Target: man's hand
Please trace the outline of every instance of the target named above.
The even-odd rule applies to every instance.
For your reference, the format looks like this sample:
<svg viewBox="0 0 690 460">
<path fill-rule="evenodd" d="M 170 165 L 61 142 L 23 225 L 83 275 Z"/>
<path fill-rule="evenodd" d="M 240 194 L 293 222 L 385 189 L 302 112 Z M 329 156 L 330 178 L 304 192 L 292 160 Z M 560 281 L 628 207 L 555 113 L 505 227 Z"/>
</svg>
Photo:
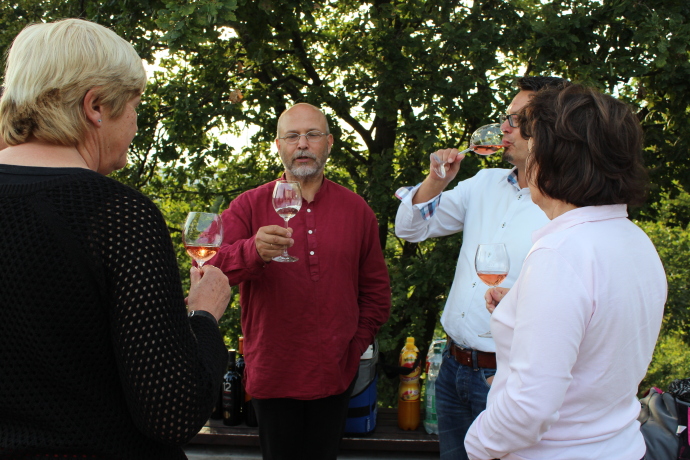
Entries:
<svg viewBox="0 0 690 460">
<path fill-rule="evenodd" d="M 459 153 L 459 149 L 451 148 L 449 149 L 441 149 L 430 155 L 430 169 L 429 178 L 437 180 L 441 180 L 447 183 L 453 180 L 459 170 L 461 161 L 464 159 L 465 155 Z M 436 172 L 435 168 L 438 164 L 435 159 L 439 159 L 445 170 L 445 177 L 440 177 Z"/>
<path fill-rule="evenodd" d="M 509 288 L 494 287 L 487 290 L 485 294 L 486 307 L 489 312 L 493 313 L 498 304 L 509 291 Z"/>
<path fill-rule="evenodd" d="M 456 176 L 460 168 L 460 164 L 466 155 L 459 154 L 459 150 L 454 148 L 439 150 L 430 155 L 430 172 L 412 199 L 413 204 L 423 203 L 430 200 L 441 193 L 446 187 Z M 435 170 L 435 166 L 439 166 L 436 160 L 436 157 L 442 163 L 446 163 L 441 167 L 445 168 L 445 177 L 440 177 Z"/>
<path fill-rule="evenodd" d="M 278 256 L 282 253 L 285 246 L 289 247 L 293 246 L 294 242 L 292 238 L 292 229 L 283 227 L 276 225 L 271 225 L 259 228 L 255 238 L 255 244 L 257 252 L 264 262 L 270 262 L 272 258 Z"/>
</svg>

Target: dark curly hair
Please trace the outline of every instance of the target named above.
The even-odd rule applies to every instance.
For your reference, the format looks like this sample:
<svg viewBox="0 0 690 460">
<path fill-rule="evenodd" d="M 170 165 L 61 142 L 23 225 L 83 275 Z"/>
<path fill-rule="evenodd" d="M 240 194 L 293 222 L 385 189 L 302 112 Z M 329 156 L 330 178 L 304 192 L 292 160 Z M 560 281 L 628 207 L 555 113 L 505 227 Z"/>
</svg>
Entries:
<svg viewBox="0 0 690 460">
<path fill-rule="evenodd" d="M 529 102 L 519 113 L 519 121 L 523 138 L 532 138 L 531 150 L 527 160 L 526 177 L 530 183 L 534 183 L 543 195 L 581 207 L 614 204 L 642 205 L 646 197 L 648 178 L 642 157 L 642 131 L 638 120 L 628 105 L 595 89 L 577 84 L 558 89 L 545 88 L 534 93 Z"/>
</svg>

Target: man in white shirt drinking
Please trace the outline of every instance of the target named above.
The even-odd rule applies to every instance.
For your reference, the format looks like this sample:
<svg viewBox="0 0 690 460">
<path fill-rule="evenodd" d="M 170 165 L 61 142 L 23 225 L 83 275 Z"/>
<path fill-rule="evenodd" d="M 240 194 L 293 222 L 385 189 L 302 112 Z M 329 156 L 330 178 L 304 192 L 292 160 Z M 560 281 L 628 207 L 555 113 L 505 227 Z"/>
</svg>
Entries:
<svg viewBox="0 0 690 460">
<path fill-rule="evenodd" d="M 517 80 L 519 91 L 508 108 L 501 125 L 504 150 L 503 159 L 513 165 L 513 169 L 483 169 L 471 178 L 460 182 L 453 190 L 443 191 L 457 175 L 464 156 L 456 149 L 439 150 L 436 154 L 441 161 L 447 161 L 445 178 L 441 178 L 432 168 L 423 182 L 416 187 L 399 189 L 395 194 L 401 201 L 396 218 L 395 231 L 397 236 L 411 242 L 419 242 L 430 238 L 450 235 L 462 231 L 463 240 L 452 286 L 441 319 L 442 325 L 448 337 L 448 346 L 444 352 L 442 366 L 436 382 L 436 408 L 438 417 L 441 460 L 467 460 L 463 439 L 474 419 L 485 409 L 487 395 L 496 370 L 495 345 L 492 337 L 480 337 L 489 330 L 489 314 L 486 309 L 484 297 L 487 287 L 478 277 L 474 268 L 474 257 L 478 245 L 484 243 L 504 243 L 510 258 L 510 270 L 501 287 L 511 287 L 517 278 L 523 261 L 532 245 L 531 234 L 549 221 L 546 215 L 532 202 L 525 178 L 525 162 L 528 153 L 527 142 L 521 136 L 516 115 L 534 93 L 542 88 L 568 85 L 566 80 L 554 77 L 524 77 Z"/>
</svg>

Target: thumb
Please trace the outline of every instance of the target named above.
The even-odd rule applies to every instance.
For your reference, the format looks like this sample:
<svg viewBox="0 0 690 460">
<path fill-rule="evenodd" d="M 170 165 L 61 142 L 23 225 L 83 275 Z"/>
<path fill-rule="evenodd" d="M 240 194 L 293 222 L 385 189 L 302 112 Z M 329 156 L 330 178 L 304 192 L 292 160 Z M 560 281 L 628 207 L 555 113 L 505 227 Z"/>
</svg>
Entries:
<svg viewBox="0 0 690 460">
<path fill-rule="evenodd" d="M 202 277 L 202 273 L 201 269 L 198 268 L 193 266 L 190 270 L 190 280 L 192 285 L 196 284 L 200 281 Z"/>
</svg>

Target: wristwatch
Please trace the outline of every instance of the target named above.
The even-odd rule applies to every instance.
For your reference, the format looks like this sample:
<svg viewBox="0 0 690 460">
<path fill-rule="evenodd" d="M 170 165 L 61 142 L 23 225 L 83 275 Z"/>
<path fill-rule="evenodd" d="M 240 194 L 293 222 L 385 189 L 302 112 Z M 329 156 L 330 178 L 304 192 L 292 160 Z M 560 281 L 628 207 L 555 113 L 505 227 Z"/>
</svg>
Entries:
<svg viewBox="0 0 690 460">
<path fill-rule="evenodd" d="M 206 311 L 202 310 L 192 310 L 188 312 L 188 317 L 199 316 L 206 317 L 212 319 L 217 326 L 218 322 L 214 316 L 210 313 Z"/>
</svg>

